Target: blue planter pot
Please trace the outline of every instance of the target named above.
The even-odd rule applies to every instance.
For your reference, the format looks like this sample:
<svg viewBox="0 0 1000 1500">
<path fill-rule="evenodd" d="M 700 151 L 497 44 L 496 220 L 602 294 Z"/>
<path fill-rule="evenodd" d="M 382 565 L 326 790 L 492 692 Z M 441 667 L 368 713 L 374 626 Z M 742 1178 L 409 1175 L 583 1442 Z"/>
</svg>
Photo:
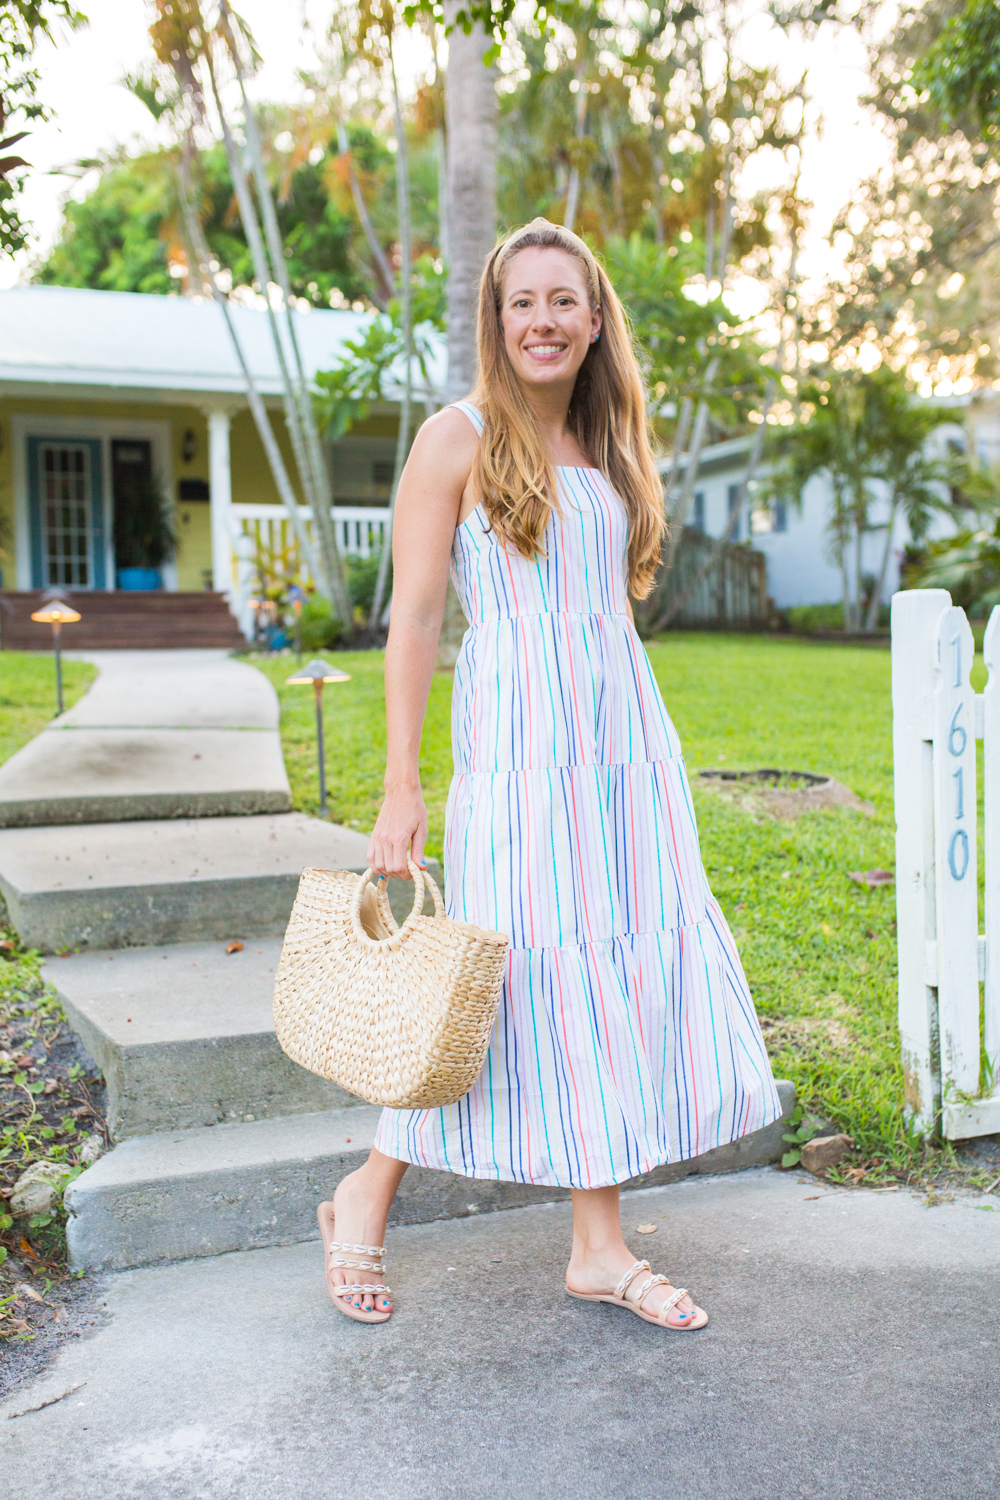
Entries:
<svg viewBox="0 0 1000 1500">
<path fill-rule="evenodd" d="M 154 568 L 135 568 L 119 568 L 116 573 L 117 589 L 125 591 L 140 591 L 157 590 L 162 587 L 162 579 L 159 570 Z"/>
</svg>

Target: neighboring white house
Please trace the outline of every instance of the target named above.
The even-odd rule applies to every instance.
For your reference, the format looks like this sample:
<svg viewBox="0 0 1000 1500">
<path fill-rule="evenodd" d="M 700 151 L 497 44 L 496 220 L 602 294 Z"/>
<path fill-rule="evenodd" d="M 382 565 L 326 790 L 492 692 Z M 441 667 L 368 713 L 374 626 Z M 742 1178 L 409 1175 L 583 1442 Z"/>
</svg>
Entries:
<svg viewBox="0 0 1000 1500">
<path fill-rule="evenodd" d="M 831 509 L 830 484 L 820 477 L 806 487 L 800 507 L 788 501 L 765 508 L 755 503 L 752 493 L 744 499 L 732 541 L 749 543 L 767 557 L 769 593 L 779 608 L 837 602 L 842 598 L 841 572 L 830 553 L 828 528 Z M 700 462 L 688 524 L 715 538 L 723 533 L 734 505 L 738 502 L 752 437 L 748 435 L 706 448 Z M 1000 463 L 1000 399 L 992 392 L 975 400 L 949 401 L 949 405 L 967 405 L 969 414 L 967 427 L 941 426 L 930 441 L 942 452 L 948 443 L 969 444 L 984 464 Z M 871 509 L 872 528 L 862 539 L 862 572 L 877 576 L 881 567 L 889 503 L 876 500 Z M 900 565 L 911 537 L 904 518 L 896 518 L 883 597 L 886 601 L 899 586 Z M 932 538 L 951 535 L 969 514 L 957 508 L 953 516 L 946 511 L 935 517 L 929 533 Z"/>
</svg>

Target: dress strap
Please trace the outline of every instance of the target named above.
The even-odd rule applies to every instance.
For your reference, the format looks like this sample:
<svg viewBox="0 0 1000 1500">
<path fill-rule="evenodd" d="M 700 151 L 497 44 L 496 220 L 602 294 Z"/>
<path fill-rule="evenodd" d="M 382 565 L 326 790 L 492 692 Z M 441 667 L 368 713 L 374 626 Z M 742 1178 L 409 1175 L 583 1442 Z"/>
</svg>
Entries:
<svg viewBox="0 0 1000 1500">
<path fill-rule="evenodd" d="M 478 408 L 470 402 L 461 401 L 452 403 L 453 408 L 462 412 L 473 425 L 477 433 L 481 436 L 484 429 L 484 420 Z"/>
</svg>

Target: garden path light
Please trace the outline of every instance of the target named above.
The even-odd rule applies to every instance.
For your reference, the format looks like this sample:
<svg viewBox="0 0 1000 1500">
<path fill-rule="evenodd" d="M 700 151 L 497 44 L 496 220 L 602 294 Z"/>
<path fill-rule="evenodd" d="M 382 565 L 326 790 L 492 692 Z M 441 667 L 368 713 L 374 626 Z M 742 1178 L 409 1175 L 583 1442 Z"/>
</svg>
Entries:
<svg viewBox="0 0 1000 1500">
<path fill-rule="evenodd" d="M 57 705 L 57 717 L 64 712 L 61 664 L 60 635 L 61 627 L 64 623 L 76 623 L 81 619 L 81 615 L 65 602 L 58 599 L 53 599 L 31 615 L 32 620 L 39 623 L 48 623 L 52 625 L 56 675 Z"/>
<path fill-rule="evenodd" d="M 316 658 L 285 680 L 289 685 L 313 685 L 315 694 L 320 802 L 320 816 L 326 816 L 327 804 L 325 776 L 324 737 L 322 711 L 322 696 L 324 683 L 343 682 L 350 680 L 350 675 Z"/>
</svg>

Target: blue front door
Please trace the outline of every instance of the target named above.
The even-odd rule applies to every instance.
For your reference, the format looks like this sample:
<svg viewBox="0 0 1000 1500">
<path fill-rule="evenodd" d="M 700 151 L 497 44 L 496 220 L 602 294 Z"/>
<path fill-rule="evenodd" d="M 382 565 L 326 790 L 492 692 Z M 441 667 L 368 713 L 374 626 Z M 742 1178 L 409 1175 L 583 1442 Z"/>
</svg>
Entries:
<svg viewBox="0 0 1000 1500">
<path fill-rule="evenodd" d="M 34 588 L 103 589 L 106 585 L 106 571 L 102 463 L 102 445 L 99 439 L 73 439 L 28 437 L 28 455 L 32 584 Z"/>
</svg>

